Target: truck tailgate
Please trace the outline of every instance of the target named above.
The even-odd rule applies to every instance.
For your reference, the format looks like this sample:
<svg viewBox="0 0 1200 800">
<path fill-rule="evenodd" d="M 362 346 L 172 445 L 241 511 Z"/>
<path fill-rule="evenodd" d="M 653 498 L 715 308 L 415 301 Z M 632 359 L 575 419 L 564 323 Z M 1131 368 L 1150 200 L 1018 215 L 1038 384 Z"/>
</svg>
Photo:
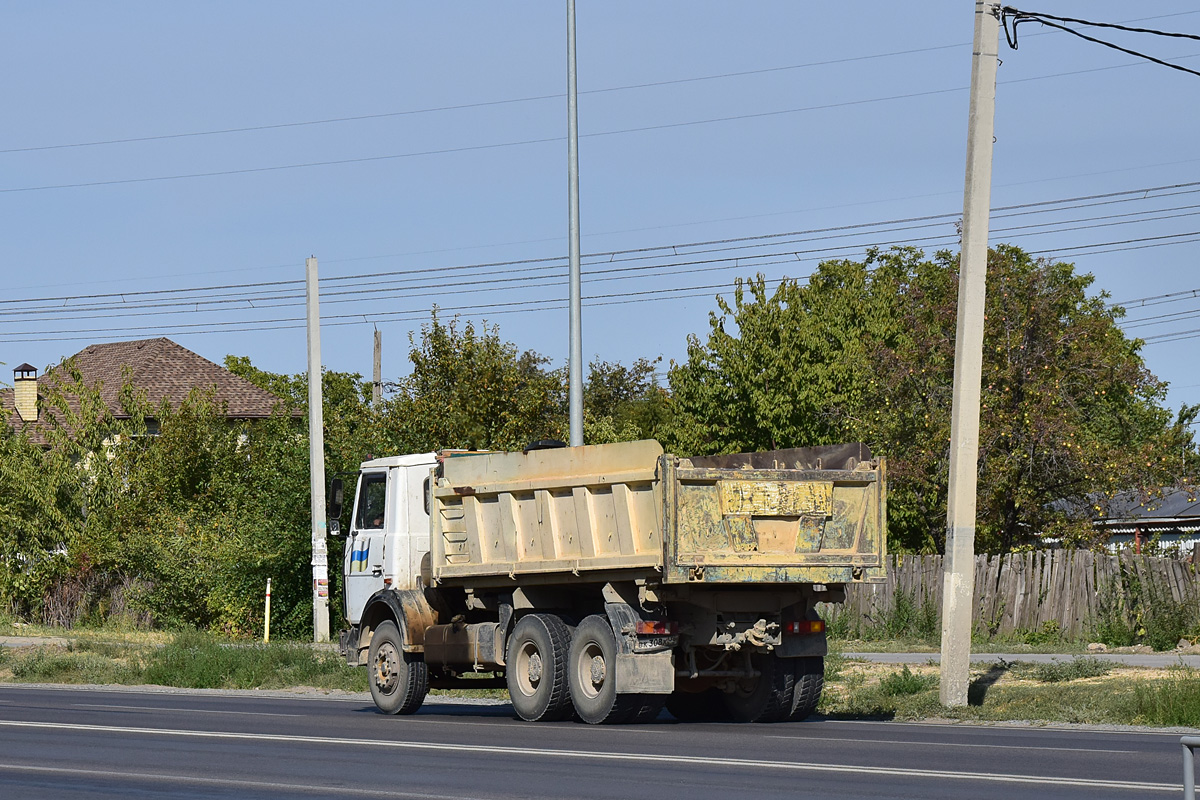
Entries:
<svg viewBox="0 0 1200 800">
<path fill-rule="evenodd" d="M 883 580 L 886 549 L 886 516 L 885 465 L 883 460 L 857 462 L 852 458 L 838 469 L 795 469 L 761 468 L 763 454 L 756 454 L 756 463 L 749 466 L 712 466 L 708 459 L 664 459 L 664 520 L 666 552 L 664 578 L 668 583 L 845 583 Z"/>
</svg>

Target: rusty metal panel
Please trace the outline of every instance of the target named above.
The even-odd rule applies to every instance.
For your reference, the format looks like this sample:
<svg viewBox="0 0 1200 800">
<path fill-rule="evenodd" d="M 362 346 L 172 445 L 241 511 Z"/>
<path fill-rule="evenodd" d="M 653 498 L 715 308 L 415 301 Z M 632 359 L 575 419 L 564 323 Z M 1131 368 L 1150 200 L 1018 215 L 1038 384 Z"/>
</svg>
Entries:
<svg viewBox="0 0 1200 800">
<path fill-rule="evenodd" d="M 664 573 L 666 582 L 743 583 L 840 583 L 881 580 L 886 549 L 886 505 L 883 460 L 856 462 L 854 469 L 825 469 L 765 468 L 759 465 L 788 462 L 777 454 L 765 453 L 746 460 L 731 457 L 726 463 L 754 463 L 756 467 L 722 468 L 707 460 L 681 460 L 663 471 L 671 485 L 663 490 L 670 503 L 664 503 L 667 536 L 667 566 Z"/>
</svg>

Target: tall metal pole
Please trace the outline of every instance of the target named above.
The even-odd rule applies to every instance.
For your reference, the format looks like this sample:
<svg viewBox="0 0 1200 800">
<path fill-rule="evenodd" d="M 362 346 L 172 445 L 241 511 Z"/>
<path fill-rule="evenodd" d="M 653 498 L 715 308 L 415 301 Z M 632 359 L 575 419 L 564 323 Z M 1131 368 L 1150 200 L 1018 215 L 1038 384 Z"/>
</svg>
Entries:
<svg viewBox="0 0 1200 800">
<path fill-rule="evenodd" d="M 307 317 L 309 430 L 312 567 L 313 589 L 313 625 L 315 642 L 328 642 L 330 637 L 329 624 L 329 586 L 327 565 L 325 481 L 324 458 L 322 381 L 320 347 L 320 327 L 317 258 L 311 257 L 306 260 L 306 295 Z"/>
<path fill-rule="evenodd" d="M 381 333 L 378 329 L 374 329 L 373 371 L 372 394 L 372 406 L 377 409 L 381 402 L 382 382 L 381 357 L 382 345 Z"/>
<path fill-rule="evenodd" d="M 980 1 L 976 3 L 962 239 L 952 413 L 949 490 L 943 596 L 940 699 L 947 706 L 967 705 L 973 603 L 978 449 L 986 272 L 988 245 L 996 77 L 998 61 L 999 5 Z"/>
<path fill-rule="evenodd" d="M 568 118 L 569 232 L 569 323 L 570 327 L 569 358 L 569 406 L 570 446 L 584 445 L 583 425 L 581 314 L 581 286 L 577 106 L 575 1 L 567 0 Z"/>
</svg>

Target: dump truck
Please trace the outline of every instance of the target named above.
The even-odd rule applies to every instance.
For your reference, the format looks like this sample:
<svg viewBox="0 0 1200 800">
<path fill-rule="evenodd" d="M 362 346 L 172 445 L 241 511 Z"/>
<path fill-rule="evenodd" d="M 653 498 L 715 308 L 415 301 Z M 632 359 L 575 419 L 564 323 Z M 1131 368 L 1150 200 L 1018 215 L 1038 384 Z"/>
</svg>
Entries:
<svg viewBox="0 0 1200 800">
<path fill-rule="evenodd" d="M 841 602 L 848 584 L 883 581 L 886 540 L 885 462 L 860 444 L 693 458 L 671 456 L 654 440 L 576 447 L 535 445 L 523 452 L 442 452 L 374 459 L 362 464 L 344 548 L 344 608 L 349 627 L 339 639 L 347 663 L 367 667 L 373 701 L 383 713 L 402 714 L 417 711 L 430 688 L 507 688 L 516 715 L 528 721 L 578 719 L 591 724 L 650 721 L 665 707 L 678 719 L 765 722 L 803 719 L 816 708 L 822 688 L 827 639 L 817 604 Z M 338 528 L 344 486 L 335 479 L 330 492 L 330 530 Z"/>
</svg>

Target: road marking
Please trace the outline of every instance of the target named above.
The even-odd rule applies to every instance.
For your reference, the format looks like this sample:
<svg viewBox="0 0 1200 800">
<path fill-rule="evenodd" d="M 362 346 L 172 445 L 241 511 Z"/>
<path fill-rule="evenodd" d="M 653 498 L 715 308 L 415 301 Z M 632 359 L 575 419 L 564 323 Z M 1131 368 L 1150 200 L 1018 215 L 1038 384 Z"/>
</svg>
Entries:
<svg viewBox="0 0 1200 800">
<path fill-rule="evenodd" d="M 285 717 L 298 717 L 307 716 L 302 714 L 270 712 L 233 711 L 168 707 L 164 706 L 148 706 L 105 704 L 88 704 L 76 703 L 70 705 L 79 708 L 113 709 L 188 713 L 186 714 L 201 713 L 247 715 L 258 717 L 262 716 Z"/>
<path fill-rule="evenodd" d="M 941 722 L 908 722 L 842 719 L 830 719 L 825 721 L 815 720 L 808 724 L 818 723 L 832 725 L 867 726 L 892 728 L 903 726 L 925 728 L 938 728 L 946 730 L 964 729 L 997 732 L 1027 732 L 1032 730 L 1063 733 L 1120 736 L 1128 735 L 1166 737 L 1177 741 L 1179 736 L 1194 732 L 1194 728 L 1180 728 L 1176 730 L 1142 730 L 1106 727 L 1102 728 L 1092 727 L 1045 724 L 1035 721 L 1011 721 L 988 724 L 964 723 L 955 721 Z"/>
<path fill-rule="evenodd" d="M 982 743 L 934 742 L 911 741 L 890 739 L 866 739 L 822 736 L 799 736 L 767 735 L 763 738 L 782 739 L 798 741 L 870 743 L 920 745 L 943 747 L 957 747 L 1048 751 L 1129 754 L 1137 752 L 1132 750 L 1103 749 L 1086 747 L 1080 748 L 1028 745 L 1030 746 L 1012 745 L 1001 745 Z"/>
<path fill-rule="evenodd" d="M 171 782 L 259 789 L 282 790 L 326 796 L 333 794 L 399 798 L 403 800 L 479 800 L 473 796 L 425 793 L 417 792 L 332 786 L 314 786 L 310 784 L 296 784 L 277 782 L 225 779 L 166 773 L 152 773 L 36 766 L 6 763 L 0 763 L 0 771 L 10 771 L 92 778 L 96 777 L 126 779 L 167 781 Z"/>
<path fill-rule="evenodd" d="M 829 773 L 861 775 L 876 775 L 894 779 L 901 776 L 1014 784 L 1027 784 L 1113 790 L 1181 792 L 1181 785 L 1173 784 L 995 773 L 985 773 L 894 767 L 880 767 L 713 757 L 537 748 L 408 741 L 396 741 L 274 734 L 206 731 L 0 720 L 0 727 L 193 738 L 266 741 L 270 742 L 426 751 L 469 753 L 508 756 L 515 755 L 570 759 L 700 766 L 744 768 L 758 770 Z"/>
</svg>

